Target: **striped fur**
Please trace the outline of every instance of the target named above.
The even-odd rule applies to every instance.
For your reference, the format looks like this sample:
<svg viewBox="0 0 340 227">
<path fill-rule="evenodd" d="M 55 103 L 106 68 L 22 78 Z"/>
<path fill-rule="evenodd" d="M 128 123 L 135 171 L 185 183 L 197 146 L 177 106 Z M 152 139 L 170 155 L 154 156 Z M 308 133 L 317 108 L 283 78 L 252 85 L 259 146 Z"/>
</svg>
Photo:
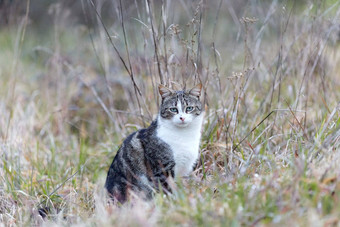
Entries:
<svg viewBox="0 0 340 227">
<path fill-rule="evenodd" d="M 189 91 L 173 91 L 165 87 L 160 85 L 159 90 L 162 100 L 159 114 L 156 120 L 147 128 L 133 133 L 126 138 L 117 153 L 109 169 L 106 181 L 105 186 L 109 194 L 113 199 L 122 203 L 126 201 L 129 197 L 130 193 L 136 194 L 146 199 L 150 199 L 155 192 L 159 191 L 161 187 L 164 192 L 169 193 L 171 189 L 168 183 L 168 178 L 178 176 L 189 174 L 192 170 L 195 162 L 197 161 L 201 127 L 203 118 L 202 105 L 199 99 L 201 89 L 201 85 L 198 85 Z"/>
</svg>

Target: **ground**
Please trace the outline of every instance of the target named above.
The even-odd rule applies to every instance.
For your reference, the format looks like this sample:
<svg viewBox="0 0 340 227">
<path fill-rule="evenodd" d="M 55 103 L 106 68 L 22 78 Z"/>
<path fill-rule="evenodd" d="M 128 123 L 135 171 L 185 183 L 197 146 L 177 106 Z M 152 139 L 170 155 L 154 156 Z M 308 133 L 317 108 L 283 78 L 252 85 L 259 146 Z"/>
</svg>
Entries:
<svg viewBox="0 0 340 227">
<path fill-rule="evenodd" d="M 64 1 L 46 6 L 38 17 L 34 1 L 26 1 L 21 14 L 0 26 L 0 222 L 6 226 L 39 225 L 83 225 L 108 226 L 114 224 L 121 226 L 185 225 L 220 226 L 263 225 L 336 226 L 340 224 L 340 55 L 340 3 L 336 1 L 208 1 L 125 1 L 91 1 L 84 1 L 77 7 L 79 16 L 75 16 L 73 8 Z M 129 133 L 149 125 L 157 113 L 159 101 L 156 84 L 161 83 L 174 87 L 191 86 L 201 81 L 204 86 L 205 117 L 200 148 L 200 162 L 190 178 L 175 179 L 177 188 L 172 196 L 158 195 L 150 202 L 136 200 L 122 206 L 109 205 L 103 187 L 108 168 L 120 144 Z M 47 216 L 43 218 L 38 211 L 41 207 L 46 209 Z"/>
</svg>

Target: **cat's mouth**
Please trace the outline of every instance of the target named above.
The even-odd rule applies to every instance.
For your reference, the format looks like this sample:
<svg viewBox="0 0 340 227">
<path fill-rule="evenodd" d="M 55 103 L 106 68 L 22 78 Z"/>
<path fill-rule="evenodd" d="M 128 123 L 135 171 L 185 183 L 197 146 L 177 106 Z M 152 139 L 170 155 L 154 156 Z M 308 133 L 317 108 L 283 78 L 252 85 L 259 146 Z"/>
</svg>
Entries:
<svg viewBox="0 0 340 227">
<path fill-rule="evenodd" d="M 189 122 L 182 121 L 177 123 L 176 122 L 176 126 L 183 128 L 183 127 L 187 127 L 189 124 Z"/>
</svg>

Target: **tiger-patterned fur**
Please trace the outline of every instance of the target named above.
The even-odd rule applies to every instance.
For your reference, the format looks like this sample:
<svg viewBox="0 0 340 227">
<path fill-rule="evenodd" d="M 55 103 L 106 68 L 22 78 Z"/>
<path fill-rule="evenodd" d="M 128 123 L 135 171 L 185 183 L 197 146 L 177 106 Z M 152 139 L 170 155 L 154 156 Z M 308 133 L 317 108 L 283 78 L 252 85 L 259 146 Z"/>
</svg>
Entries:
<svg viewBox="0 0 340 227">
<path fill-rule="evenodd" d="M 106 188 L 113 199 L 122 203 L 128 199 L 130 191 L 141 196 L 146 199 L 150 199 L 155 192 L 159 191 L 161 186 L 164 192 L 169 193 L 171 189 L 168 183 L 168 178 L 171 177 L 187 175 L 191 172 L 198 157 L 199 144 L 200 140 L 203 117 L 202 104 L 199 99 L 200 97 L 202 85 L 200 84 L 188 91 L 173 91 L 166 87 L 161 85 L 159 87 L 159 92 L 162 98 L 162 102 L 158 116 L 151 124 L 148 128 L 137 131 L 127 137 L 119 149 L 109 169 L 105 185 Z"/>
</svg>

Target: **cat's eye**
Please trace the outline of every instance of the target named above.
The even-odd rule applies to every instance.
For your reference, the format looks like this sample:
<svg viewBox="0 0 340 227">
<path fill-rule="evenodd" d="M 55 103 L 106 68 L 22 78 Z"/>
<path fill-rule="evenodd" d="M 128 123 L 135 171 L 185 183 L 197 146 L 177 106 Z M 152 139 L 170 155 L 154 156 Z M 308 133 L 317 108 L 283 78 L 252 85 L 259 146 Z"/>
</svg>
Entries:
<svg viewBox="0 0 340 227">
<path fill-rule="evenodd" d="M 173 107 L 169 109 L 171 112 L 177 113 L 178 112 L 177 108 Z"/>
<path fill-rule="evenodd" d="M 194 107 L 193 106 L 189 106 L 186 108 L 186 112 L 190 112 L 193 111 Z"/>
</svg>

